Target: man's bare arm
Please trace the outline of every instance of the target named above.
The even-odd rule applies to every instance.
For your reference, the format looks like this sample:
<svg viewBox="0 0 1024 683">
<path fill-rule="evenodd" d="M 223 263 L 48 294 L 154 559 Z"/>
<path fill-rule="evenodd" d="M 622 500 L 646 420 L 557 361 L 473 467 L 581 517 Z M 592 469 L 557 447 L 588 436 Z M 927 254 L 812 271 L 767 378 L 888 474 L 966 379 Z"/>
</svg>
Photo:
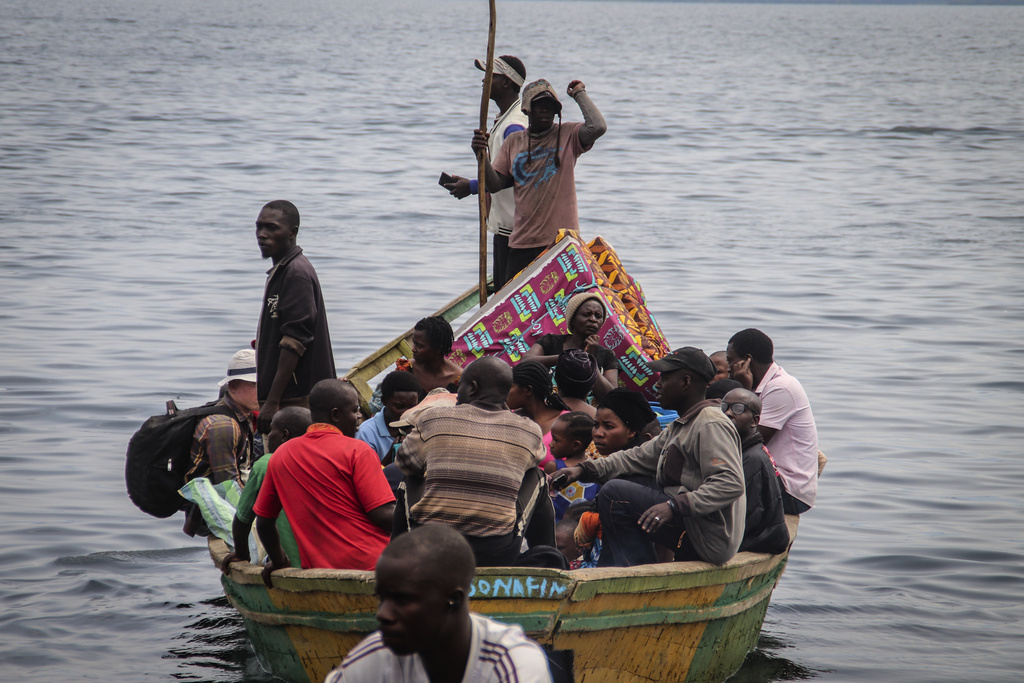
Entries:
<svg viewBox="0 0 1024 683">
<path fill-rule="evenodd" d="M 225 574 L 229 572 L 230 564 L 237 561 L 251 562 L 251 557 L 248 545 L 248 539 L 252 524 L 244 522 L 234 516 L 232 524 L 232 536 L 234 544 L 234 549 L 222 560 L 221 569 Z"/>
<path fill-rule="evenodd" d="M 367 515 L 370 521 L 385 531 L 389 534 L 392 532 L 395 502 L 391 502 L 380 506 L 369 511 Z"/>
<path fill-rule="evenodd" d="M 290 563 L 281 545 L 276 525 L 276 518 L 257 516 L 256 523 L 258 534 L 268 554 L 268 562 L 262 573 L 264 582 L 268 588 L 272 588 L 271 573 L 278 569 L 289 567 Z"/>
<path fill-rule="evenodd" d="M 763 439 L 765 445 L 768 445 L 778 430 L 774 428 L 762 425 L 758 425 L 757 428 L 761 435 Z"/>
</svg>

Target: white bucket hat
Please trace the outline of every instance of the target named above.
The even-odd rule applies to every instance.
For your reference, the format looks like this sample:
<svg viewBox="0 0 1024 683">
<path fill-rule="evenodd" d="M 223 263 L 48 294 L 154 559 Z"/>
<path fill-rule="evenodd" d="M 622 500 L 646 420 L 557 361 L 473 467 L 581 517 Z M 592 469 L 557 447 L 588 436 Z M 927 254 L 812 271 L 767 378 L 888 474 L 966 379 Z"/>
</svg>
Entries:
<svg viewBox="0 0 1024 683">
<path fill-rule="evenodd" d="M 241 380 L 255 383 L 257 380 L 255 351 L 251 349 L 242 349 L 235 353 L 229 362 L 226 377 L 219 382 L 217 386 L 223 386 L 233 380 Z"/>
</svg>

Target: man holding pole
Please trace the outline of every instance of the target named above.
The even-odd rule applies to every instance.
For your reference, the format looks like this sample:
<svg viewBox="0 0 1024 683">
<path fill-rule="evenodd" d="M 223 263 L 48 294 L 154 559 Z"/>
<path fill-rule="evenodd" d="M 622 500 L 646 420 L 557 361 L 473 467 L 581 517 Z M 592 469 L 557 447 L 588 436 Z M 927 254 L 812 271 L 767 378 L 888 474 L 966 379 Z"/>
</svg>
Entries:
<svg viewBox="0 0 1024 683">
<path fill-rule="evenodd" d="M 521 108 L 520 90 L 525 80 L 526 70 L 521 60 L 512 55 L 504 55 L 494 59 L 490 98 L 499 108 L 499 113 L 489 132 L 488 154 L 490 159 L 497 158 L 503 141 L 512 133 L 526 129 L 528 118 Z M 500 290 L 507 280 L 506 271 L 509 238 L 514 226 L 515 203 L 513 190 L 509 188 L 491 194 L 486 228 L 493 234 L 493 276 L 495 292 Z M 478 193 L 478 181 L 453 175 L 453 182 L 444 184 L 453 196 L 459 199 Z M 474 65 L 482 71 L 486 71 L 486 64 L 477 58 Z"/>
<path fill-rule="evenodd" d="M 579 105 L 584 118 L 584 123 L 561 124 L 561 104 L 554 89 L 548 81 L 541 79 L 531 83 L 523 89 L 521 109 L 528 117 L 528 130 L 513 133 L 505 139 L 494 162 L 487 158 L 488 134 L 481 130 L 474 131 L 472 147 L 478 155 L 483 154 L 485 189 L 491 193 L 514 187 L 515 207 L 514 227 L 509 240 L 509 253 L 506 271 L 506 281 L 529 265 L 540 253 L 552 246 L 559 229 L 579 230 L 574 174 L 575 161 L 608 129 L 603 117 L 586 92 L 583 82 L 573 79 L 566 91 Z M 557 114 L 560 123 L 553 123 Z"/>
</svg>

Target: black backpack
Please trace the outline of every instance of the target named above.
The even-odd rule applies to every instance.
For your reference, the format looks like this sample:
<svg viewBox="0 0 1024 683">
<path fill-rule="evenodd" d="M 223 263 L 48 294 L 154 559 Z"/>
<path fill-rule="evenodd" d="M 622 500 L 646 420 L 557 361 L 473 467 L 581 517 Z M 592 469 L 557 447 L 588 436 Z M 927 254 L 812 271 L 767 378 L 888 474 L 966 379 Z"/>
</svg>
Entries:
<svg viewBox="0 0 1024 683">
<path fill-rule="evenodd" d="M 215 414 L 225 415 L 237 419 L 229 406 L 214 401 L 198 407 L 178 411 L 173 401 L 167 401 L 167 413 L 150 417 L 130 439 L 126 456 L 125 478 L 129 497 L 140 510 L 158 518 L 166 518 L 187 507 L 188 503 L 177 491 L 185 484 L 185 476 L 192 466 L 190 453 L 196 425 L 204 417 Z"/>
</svg>

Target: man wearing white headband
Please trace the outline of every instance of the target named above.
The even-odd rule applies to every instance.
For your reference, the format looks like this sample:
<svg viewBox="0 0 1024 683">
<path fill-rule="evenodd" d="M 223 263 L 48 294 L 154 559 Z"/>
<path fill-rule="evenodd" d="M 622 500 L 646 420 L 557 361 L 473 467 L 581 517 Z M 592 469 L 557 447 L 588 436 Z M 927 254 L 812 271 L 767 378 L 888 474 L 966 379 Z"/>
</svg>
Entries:
<svg viewBox="0 0 1024 683">
<path fill-rule="evenodd" d="M 561 104 L 554 89 L 548 81 L 541 79 L 523 87 L 521 108 L 528 118 L 528 129 L 511 134 L 505 139 L 497 156 L 486 160 L 486 190 L 495 192 L 514 187 L 515 207 L 514 228 L 510 237 L 506 279 L 510 279 L 527 266 L 546 249 L 552 246 L 560 229 L 579 230 L 574 170 L 578 157 L 592 147 L 594 143 L 607 129 L 602 115 L 590 99 L 581 80 L 573 80 L 568 84 L 567 93 L 580 107 L 585 122 L 561 124 Z M 474 152 L 488 151 L 489 146 L 488 134 L 477 129 L 472 142 Z"/>
<path fill-rule="evenodd" d="M 494 58 L 490 98 L 498 107 L 500 111 L 489 133 L 488 155 L 492 159 L 496 158 L 503 142 L 511 133 L 527 129 L 528 117 L 521 109 L 520 90 L 525 80 L 526 70 L 521 60 L 511 54 Z M 496 292 L 506 283 L 506 266 L 509 248 L 508 244 L 514 225 L 515 205 L 514 190 L 508 189 L 492 194 L 487 223 L 488 230 L 493 234 L 493 276 Z M 478 193 L 478 180 L 453 176 L 454 181 L 443 186 L 459 199 Z M 477 58 L 474 65 L 482 71 L 486 71 L 486 63 Z"/>
</svg>

